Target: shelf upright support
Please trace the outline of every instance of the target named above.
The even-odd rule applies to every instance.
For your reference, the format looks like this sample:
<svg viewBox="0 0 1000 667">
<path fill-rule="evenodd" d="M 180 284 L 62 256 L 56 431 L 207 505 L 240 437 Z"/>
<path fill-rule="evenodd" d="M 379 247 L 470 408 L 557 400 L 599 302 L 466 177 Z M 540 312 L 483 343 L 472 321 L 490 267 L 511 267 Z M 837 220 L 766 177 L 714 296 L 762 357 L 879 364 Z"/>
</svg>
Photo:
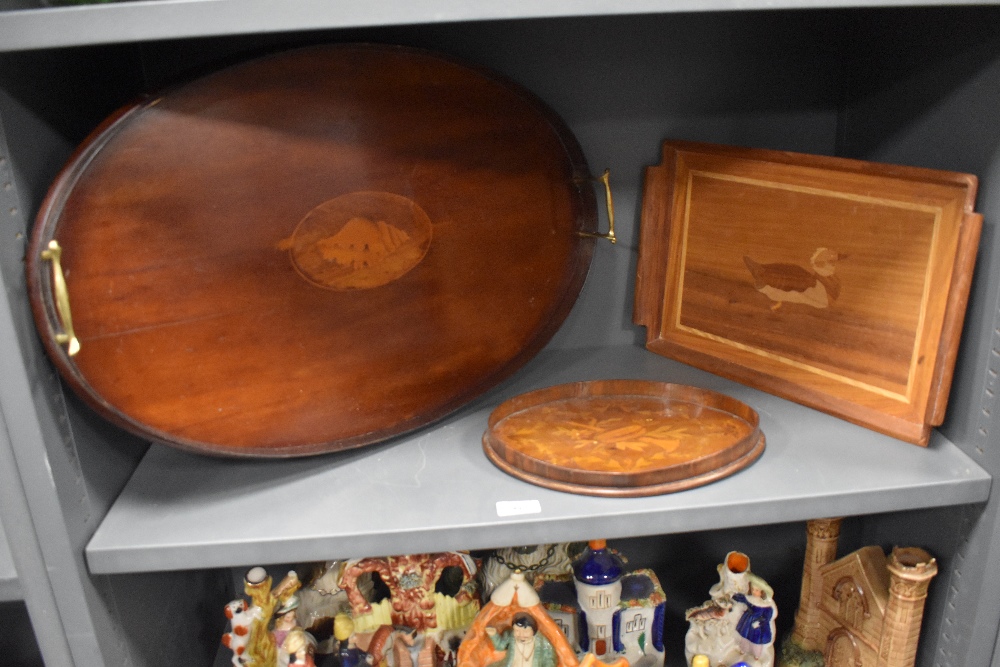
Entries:
<svg viewBox="0 0 1000 667">
<path fill-rule="evenodd" d="M 73 661 L 66 633 L 58 608 L 58 604 L 37 534 L 14 450 L 6 413 L 13 409 L 9 396 L 14 390 L 14 378 L 24 373 L 8 296 L 10 292 L 4 275 L 0 273 L 0 353 L 0 403 L 0 518 L 7 536 L 21 591 L 43 659 L 47 665 L 72 665 Z M 17 232 L 13 232 L 9 221 L 21 215 L 23 208 L 18 196 L 2 118 L 0 116 L 0 216 L 6 218 L 0 226 L 1 245 L 13 246 Z"/>
</svg>

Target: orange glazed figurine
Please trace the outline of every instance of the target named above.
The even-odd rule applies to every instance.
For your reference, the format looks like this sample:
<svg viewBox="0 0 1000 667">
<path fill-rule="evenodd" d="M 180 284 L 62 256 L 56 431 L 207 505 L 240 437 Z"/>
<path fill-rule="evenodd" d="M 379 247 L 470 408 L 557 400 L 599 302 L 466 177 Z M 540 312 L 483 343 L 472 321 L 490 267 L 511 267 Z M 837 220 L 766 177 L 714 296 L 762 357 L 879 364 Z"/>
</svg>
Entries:
<svg viewBox="0 0 1000 667">
<path fill-rule="evenodd" d="M 549 617 L 532 585 L 526 581 L 523 572 L 517 571 L 495 589 L 490 599 L 477 616 L 459 649 L 457 667 L 592 667 L 599 660 L 590 652 L 580 661 L 557 624 Z M 623 658 L 613 663 L 611 667 L 628 667 L 627 661 Z"/>
</svg>

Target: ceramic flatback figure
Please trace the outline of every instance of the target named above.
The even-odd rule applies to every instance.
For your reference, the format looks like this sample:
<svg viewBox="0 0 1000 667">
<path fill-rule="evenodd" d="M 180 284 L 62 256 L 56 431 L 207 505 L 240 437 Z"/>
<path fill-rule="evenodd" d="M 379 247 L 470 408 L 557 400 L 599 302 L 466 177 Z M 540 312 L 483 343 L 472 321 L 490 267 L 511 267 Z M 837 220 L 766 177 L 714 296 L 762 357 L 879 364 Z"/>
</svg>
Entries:
<svg viewBox="0 0 1000 667">
<path fill-rule="evenodd" d="M 738 593 L 732 597 L 734 601 L 742 604 L 744 608 L 736 627 L 736 631 L 739 636 L 738 642 L 742 653 L 751 655 L 759 661 L 765 652 L 774 645 L 776 606 L 773 600 L 773 590 L 760 578 L 750 573 L 747 579 L 749 590 L 748 594 Z"/>
<path fill-rule="evenodd" d="M 489 601 L 475 618 L 458 650 L 457 667 L 593 667 L 599 661 L 591 652 L 580 659 L 560 628 L 547 613 L 532 585 L 527 582 L 522 572 L 516 571 L 495 589 Z M 628 667 L 627 661 L 623 658 L 612 663 L 614 667 Z"/>
<path fill-rule="evenodd" d="M 710 600 L 698 607 L 687 610 L 686 617 L 689 622 L 689 628 L 685 640 L 685 653 L 689 664 L 694 664 L 695 656 L 705 656 L 711 665 L 744 663 L 749 667 L 773 667 L 775 661 L 774 644 L 777 611 L 771 587 L 762 579 L 751 572 L 749 558 L 740 552 L 729 552 L 724 563 L 718 566 L 720 581 L 709 590 Z"/>
<path fill-rule="evenodd" d="M 296 593 L 300 602 L 295 616 L 303 629 L 324 638 L 315 648 L 315 662 L 323 667 L 333 664 L 344 667 L 453 667 L 458 644 L 480 608 L 476 560 L 464 551 L 327 561 L 315 565 L 311 578 Z"/>
<path fill-rule="evenodd" d="M 475 601 L 477 588 L 475 583 L 476 565 L 469 555 L 461 552 L 442 553 L 406 555 L 377 558 L 367 558 L 347 563 L 340 580 L 340 587 L 346 591 L 356 632 L 370 632 L 385 624 L 408 627 L 423 635 L 447 628 L 465 627 L 479 609 Z M 377 574 L 389 591 L 389 597 L 374 605 L 366 599 L 360 588 L 362 579 Z M 447 570 L 458 573 L 460 581 L 454 595 L 444 596 L 436 593 L 438 582 Z"/>
<path fill-rule="evenodd" d="M 345 563 L 337 588 L 344 590 L 350 603 L 350 614 L 353 626 L 349 645 L 367 653 L 365 660 L 374 667 L 442 667 L 446 660 L 453 660 L 455 647 L 480 609 L 477 580 L 477 565 L 475 559 L 462 551 L 362 559 Z M 389 594 L 376 602 L 365 590 L 376 577 Z"/>
<path fill-rule="evenodd" d="M 291 570 L 278 585 L 272 587 L 272 580 L 263 567 L 255 567 L 247 572 L 244 582 L 244 590 L 250 600 L 234 600 L 227 605 L 226 610 L 232 629 L 223 636 L 222 643 L 233 650 L 233 665 L 241 667 L 289 667 L 314 666 L 313 657 L 316 644 L 314 638 L 300 627 L 296 612 L 299 607 L 299 600 L 295 593 L 302 587 L 297 574 Z"/>
</svg>

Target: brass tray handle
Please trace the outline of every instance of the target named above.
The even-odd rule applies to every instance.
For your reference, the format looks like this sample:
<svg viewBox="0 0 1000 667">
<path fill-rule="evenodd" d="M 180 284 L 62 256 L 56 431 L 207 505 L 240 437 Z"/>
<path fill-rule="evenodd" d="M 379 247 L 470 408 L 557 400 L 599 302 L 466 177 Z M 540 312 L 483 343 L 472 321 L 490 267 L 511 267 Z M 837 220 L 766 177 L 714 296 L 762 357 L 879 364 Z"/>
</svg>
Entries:
<svg viewBox="0 0 1000 667">
<path fill-rule="evenodd" d="M 64 273 L 61 266 L 61 255 L 62 249 L 55 239 L 49 241 L 47 249 L 41 252 L 41 258 L 52 262 L 52 278 L 57 310 L 63 332 L 55 335 L 56 343 L 67 345 L 67 354 L 74 357 L 80 350 L 80 343 L 74 332 L 72 322 L 68 291 Z"/>
<path fill-rule="evenodd" d="M 610 169 L 606 169 L 600 177 L 592 177 L 588 180 L 599 181 L 604 185 L 606 196 L 606 203 L 608 216 L 609 228 L 608 233 L 580 232 L 581 236 L 607 239 L 611 244 L 616 244 L 617 240 L 615 235 L 614 224 L 614 209 L 612 195 L 609 180 Z"/>
</svg>

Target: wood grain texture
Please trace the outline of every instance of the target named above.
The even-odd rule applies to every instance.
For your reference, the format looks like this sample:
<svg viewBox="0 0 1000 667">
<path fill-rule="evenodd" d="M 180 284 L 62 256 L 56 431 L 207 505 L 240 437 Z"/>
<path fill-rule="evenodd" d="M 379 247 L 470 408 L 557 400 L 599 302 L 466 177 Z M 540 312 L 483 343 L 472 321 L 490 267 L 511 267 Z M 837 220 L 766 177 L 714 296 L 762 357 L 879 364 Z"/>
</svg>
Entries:
<svg viewBox="0 0 1000 667">
<path fill-rule="evenodd" d="M 484 451 L 497 466 L 516 477 L 546 487 L 583 494 L 626 497 L 667 493 L 706 484 L 739 471 L 758 458 L 765 447 L 757 413 L 740 401 L 712 391 L 682 385 L 634 380 L 608 380 L 565 384 L 530 392 L 510 399 L 493 411 L 483 438 Z"/>
<path fill-rule="evenodd" d="M 77 152 L 50 191 L 35 228 L 27 267 L 37 322 L 48 351 L 68 381 L 93 407 L 118 424 L 160 442 L 209 453 L 254 456 L 305 455 L 365 445 L 420 427 L 453 411 L 516 370 L 544 345 L 568 314 L 587 274 L 594 241 L 578 234 L 596 229 L 595 201 L 585 160 L 574 138 L 555 115 L 526 91 L 496 75 L 421 51 L 368 45 L 314 47 L 281 53 L 225 69 L 126 108 L 105 123 Z M 52 237 L 60 241 L 81 352 L 71 360 L 52 339 L 56 328 L 47 266 L 37 254 Z"/>
<path fill-rule="evenodd" d="M 943 420 L 982 221 L 973 211 L 977 182 L 972 175 L 817 156 L 682 142 L 665 142 L 662 164 L 647 168 L 634 320 L 647 328 L 647 348 L 917 444 L 927 445 L 931 427 Z"/>
</svg>

